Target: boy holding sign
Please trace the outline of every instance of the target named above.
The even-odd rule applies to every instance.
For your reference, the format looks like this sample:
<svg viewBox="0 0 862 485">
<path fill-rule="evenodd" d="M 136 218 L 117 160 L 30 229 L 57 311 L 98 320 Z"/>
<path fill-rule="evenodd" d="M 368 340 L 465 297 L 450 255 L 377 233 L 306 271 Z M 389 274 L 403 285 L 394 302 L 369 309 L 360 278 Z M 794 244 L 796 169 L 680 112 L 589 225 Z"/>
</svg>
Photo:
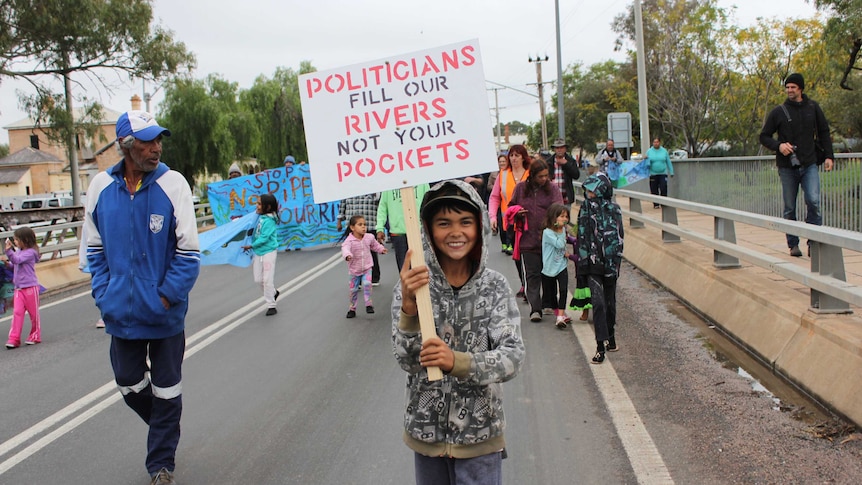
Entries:
<svg viewBox="0 0 862 485">
<path fill-rule="evenodd" d="M 393 350 L 400 365 L 407 373 L 408 404 L 406 409 L 404 441 L 415 453 L 416 485 L 435 484 L 460 483 L 459 476 L 481 477 L 481 482 L 470 483 L 502 484 L 502 465 L 505 449 L 501 383 L 512 379 L 519 372 L 525 352 L 520 330 L 520 316 L 517 303 L 504 276 L 485 266 L 490 228 L 482 200 L 470 185 L 458 180 L 450 180 L 437 185 L 425 195 L 420 211 L 425 265 L 405 264 L 401 271 L 401 284 L 395 287 L 393 302 Z M 436 335 L 423 342 L 420 330 L 416 293 L 426 285 L 430 291 Z M 437 366 L 445 373 L 442 380 L 429 380 L 427 370 Z"/>
</svg>

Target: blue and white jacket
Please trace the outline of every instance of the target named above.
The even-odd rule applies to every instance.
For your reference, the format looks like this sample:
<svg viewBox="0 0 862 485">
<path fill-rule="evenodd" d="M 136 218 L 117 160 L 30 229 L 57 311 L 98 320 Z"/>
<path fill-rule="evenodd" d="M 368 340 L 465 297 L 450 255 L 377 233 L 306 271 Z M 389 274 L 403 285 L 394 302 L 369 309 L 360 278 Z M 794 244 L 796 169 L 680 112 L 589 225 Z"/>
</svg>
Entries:
<svg viewBox="0 0 862 485">
<path fill-rule="evenodd" d="M 130 193 L 124 180 L 124 159 L 117 164 L 95 176 L 88 189 L 84 232 L 87 236 L 87 258 L 92 278 L 92 294 L 106 324 L 106 331 L 114 336 L 126 339 L 159 339 L 176 335 L 184 330 L 184 319 L 188 309 L 188 296 L 199 274 L 200 258 L 198 235 L 190 186 L 181 174 L 160 163 L 154 171 L 146 174 L 134 195 Z M 160 297 L 165 297 L 171 306 L 167 311 L 162 304 Z"/>
</svg>

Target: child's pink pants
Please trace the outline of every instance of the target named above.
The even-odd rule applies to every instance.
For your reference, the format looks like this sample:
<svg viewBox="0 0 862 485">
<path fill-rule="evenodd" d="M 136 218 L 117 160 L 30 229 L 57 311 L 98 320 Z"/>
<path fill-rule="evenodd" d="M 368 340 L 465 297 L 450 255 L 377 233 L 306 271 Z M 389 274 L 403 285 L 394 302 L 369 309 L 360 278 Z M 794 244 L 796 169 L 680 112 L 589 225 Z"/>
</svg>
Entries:
<svg viewBox="0 0 862 485">
<path fill-rule="evenodd" d="M 41 342 L 41 333 L 39 309 L 39 286 L 29 287 L 30 288 L 15 289 L 13 299 L 14 309 L 12 323 L 9 335 L 8 342 L 15 345 L 20 345 L 20 338 L 23 326 L 25 310 L 30 315 L 31 327 L 31 331 L 27 341 L 36 343 Z"/>
</svg>

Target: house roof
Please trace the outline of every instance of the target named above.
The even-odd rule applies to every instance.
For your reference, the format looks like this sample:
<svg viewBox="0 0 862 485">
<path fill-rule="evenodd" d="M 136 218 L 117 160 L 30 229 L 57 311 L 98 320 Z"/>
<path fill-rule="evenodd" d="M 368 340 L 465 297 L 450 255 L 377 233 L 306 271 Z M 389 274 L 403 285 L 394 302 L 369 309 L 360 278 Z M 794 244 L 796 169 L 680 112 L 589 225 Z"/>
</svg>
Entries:
<svg viewBox="0 0 862 485">
<path fill-rule="evenodd" d="M 12 168 L 8 168 L 0 169 L 0 185 L 5 184 L 14 184 L 18 183 L 23 176 L 30 170 L 26 167 L 20 167 Z"/>
<path fill-rule="evenodd" d="M 25 147 L 3 158 L 0 158 L 0 168 L 12 166 L 25 166 L 42 163 L 65 163 L 64 161 L 49 153 L 29 147 Z"/>
<path fill-rule="evenodd" d="M 103 125 L 115 125 L 122 113 L 103 106 L 102 109 L 103 117 L 100 124 Z M 32 117 L 28 117 L 3 127 L 5 130 L 26 129 L 31 129 L 35 127 L 37 122 Z M 83 115 L 84 108 L 73 108 L 74 119 L 80 119 Z M 42 126 L 44 128 L 51 127 L 47 123 Z"/>
</svg>

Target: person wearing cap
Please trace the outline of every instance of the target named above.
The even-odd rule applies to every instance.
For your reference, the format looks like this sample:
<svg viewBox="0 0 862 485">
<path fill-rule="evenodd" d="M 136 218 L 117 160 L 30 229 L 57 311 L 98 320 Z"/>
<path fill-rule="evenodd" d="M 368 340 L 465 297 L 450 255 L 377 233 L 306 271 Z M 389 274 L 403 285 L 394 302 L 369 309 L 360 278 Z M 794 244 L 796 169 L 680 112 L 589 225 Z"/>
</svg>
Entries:
<svg viewBox="0 0 862 485">
<path fill-rule="evenodd" d="M 760 134 L 760 143 L 765 147 L 776 152 L 776 161 L 782 188 L 783 218 L 796 221 L 796 203 L 800 186 L 806 206 L 806 222 L 810 224 L 821 225 L 819 165 L 823 164 L 824 170 L 829 171 L 833 168 L 834 155 L 828 122 L 819 104 L 803 93 L 805 86 L 804 77 L 798 73 L 793 73 L 786 78 L 785 83 L 786 100 L 770 112 L 766 119 Z M 786 234 L 786 240 L 791 256 L 798 257 L 802 256 L 797 235 Z"/>
<path fill-rule="evenodd" d="M 580 173 L 577 162 L 568 152 L 568 147 L 564 139 L 556 139 L 552 145 L 554 151 L 553 155 L 546 158 L 546 162 L 551 169 L 551 182 L 560 189 L 563 200 L 563 204 L 570 208 L 575 199 L 575 194 L 573 185 L 573 181 L 580 177 Z"/>
<path fill-rule="evenodd" d="M 118 149 L 123 156 L 119 163 L 94 177 L 88 189 L 84 232 L 87 236 L 87 260 L 91 274 L 92 295 L 111 338 L 110 357 L 115 379 L 124 400 L 148 425 L 146 468 L 151 477 L 151 484 L 172 484 L 182 411 L 182 364 L 185 347 L 184 321 L 189 305 L 189 294 L 199 274 L 200 262 L 199 241 L 191 190 L 183 175 L 170 169 L 160 161 L 163 137 L 170 136 L 170 131 L 160 126 L 150 113 L 130 110 L 119 117 L 116 127 Z"/>
<path fill-rule="evenodd" d="M 518 305 L 505 276 L 487 266 L 490 232 L 489 219 L 479 194 L 468 184 L 458 179 L 438 183 L 426 194 L 420 208 L 421 226 L 425 265 L 404 265 L 400 274 L 400 283 L 393 289 L 392 326 L 393 353 L 399 365 L 407 374 L 407 402 L 405 407 L 403 441 L 413 452 L 415 482 L 420 485 L 465 483 L 478 484 L 502 484 L 502 459 L 506 456 L 505 427 L 501 385 L 519 374 L 525 355 Z M 424 342 L 420 331 L 416 294 L 423 286 L 429 289 L 436 334 Z M 444 374 L 441 380 L 429 381 L 426 367 L 439 367 Z"/>
<path fill-rule="evenodd" d="M 283 163 L 284 163 L 285 168 L 292 167 L 296 162 L 294 157 L 290 155 L 289 155 L 287 156 L 286 156 Z"/>
<path fill-rule="evenodd" d="M 243 175 L 238 163 L 235 162 L 230 166 L 229 171 L 228 178 L 231 179 L 237 178 L 242 176 Z"/>
</svg>

